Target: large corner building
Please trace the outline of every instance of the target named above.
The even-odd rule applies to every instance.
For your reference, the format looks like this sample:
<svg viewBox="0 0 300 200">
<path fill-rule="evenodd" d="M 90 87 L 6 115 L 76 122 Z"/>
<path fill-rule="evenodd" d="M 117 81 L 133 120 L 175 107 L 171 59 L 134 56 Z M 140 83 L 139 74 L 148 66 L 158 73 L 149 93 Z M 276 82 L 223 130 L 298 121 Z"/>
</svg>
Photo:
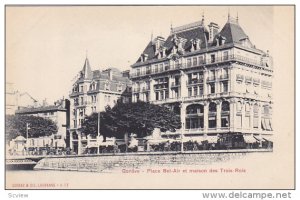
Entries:
<svg viewBox="0 0 300 200">
<path fill-rule="evenodd" d="M 150 41 L 136 62 L 132 66 L 131 79 L 133 83 L 132 99 L 134 103 L 139 100 L 168 106 L 181 116 L 182 129 L 174 133 L 167 133 L 177 135 L 182 134 L 189 137 L 207 137 L 213 140 L 221 135 L 236 134 L 241 134 L 246 138 L 270 138 L 273 130 L 272 117 L 272 84 L 273 70 L 272 59 L 268 52 L 257 49 L 240 25 L 239 20 L 229 16 L 226 23 L 221 29 L 217 23 L 211 23 L 206 26 L 204 22 L 204 16 L 200 21 L 171 29 L 171 33 L 166 39 L 160 36 Z"/>
<path fill-rule="evenodd" d="M 125 71 L 121 72 L 116 68 L 109 68 L 103 71 L 97 70 L 92 70 L 88 58 L 86 58 L 82 69 L 79 73 L 75 80 L 71 91 L 69 96 L 71 101 L 71 124 L 70 128 L 71 136 L 70 145 L 73 150 L 78 153 L 81 154 L 89 144 L 92 139 L 88 137 L 88 133 L 81 133 L 80 129 L 84 121 L 86 115 L 90 115 L 94 112 L 99 112 L 104 111 L 106 106 L 113 107 L 119 100 L 125 102 L 131 102 L 131 82 L 129 79 L 129 71 Z"/>
</svg>

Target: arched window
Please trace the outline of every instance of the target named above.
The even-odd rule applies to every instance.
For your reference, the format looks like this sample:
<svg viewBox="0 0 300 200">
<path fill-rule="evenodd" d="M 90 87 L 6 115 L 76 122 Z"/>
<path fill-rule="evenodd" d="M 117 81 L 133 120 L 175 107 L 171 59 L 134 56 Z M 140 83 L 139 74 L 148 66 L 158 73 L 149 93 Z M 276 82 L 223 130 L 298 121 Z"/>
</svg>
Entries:
<svg viewBox="0 0 300 200">
<path fill-rule="evenodd" d="M 223 112 L 226 111 L 230 111 L 230 105 L 228 101 L 223 101 L 222 103 L 222 107 L 221 107 Z"/>
<path fill-rule="evenodd" d="M 204 110 L 203 105 L 197 104 L 193 104 L 188 106 L 187 106 L 186 110 L 186 114 L 192 114 L 203 113 Z"/>
<path fill-rule="evenodd" d="M 216 112 L 216 103 L 212 102 L 209 104 L 209 112 Z"/>
</svg>

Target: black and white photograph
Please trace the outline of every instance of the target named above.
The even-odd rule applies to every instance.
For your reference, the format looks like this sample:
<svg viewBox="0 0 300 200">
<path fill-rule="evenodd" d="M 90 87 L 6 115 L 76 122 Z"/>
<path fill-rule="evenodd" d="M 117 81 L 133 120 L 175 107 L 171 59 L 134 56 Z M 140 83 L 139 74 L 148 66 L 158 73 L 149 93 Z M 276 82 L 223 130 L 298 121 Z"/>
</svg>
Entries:
<svg viewBox="0 0 300 200">
<path fill-rule="evenodd" d="M 294 83 L 295 79 L 294 50 L 294 6 L 280 5 L 98 5 L 5 5 L 5 131 L 3 135 L 5 142 L 5 189 L 18 190 L 120 189 L 295 189 L 295 120 Z"/>
</svg>

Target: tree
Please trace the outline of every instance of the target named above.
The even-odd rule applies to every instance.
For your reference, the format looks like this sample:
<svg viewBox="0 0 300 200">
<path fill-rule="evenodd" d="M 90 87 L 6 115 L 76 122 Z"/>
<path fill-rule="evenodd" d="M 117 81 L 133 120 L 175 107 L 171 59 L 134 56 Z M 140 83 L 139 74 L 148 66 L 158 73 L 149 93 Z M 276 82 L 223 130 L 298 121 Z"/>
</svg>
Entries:
<svg viewBox="0 0 300 200">
<path fill-rule="evenodd" d="M 57 133 L 57 127 L 55 123 L 51 120 L 40 117 L 28 115 L 6 115 L 6 121 L 5 125 L 6 129 L 6 141 L 9 141 L 20 135 L 26 137 L 26 134 L 27 124 L 29 124 L 28 137 L 31 138 L 35 138 L 45 136 L 49 136 L 53 134 Z"/>
<path fill-rule="evenodd" d="M 119 102 L 112 108 L 106 106 L 105 112 L 100 112 L 100 132 L 104 138 L 109 137 L 124 138 L 124 134 L 133 133 L 137 135 L 137 137 L 144 137 L 150 135 L 155 128 L 159 128 L 163 131 L 173 131 L 181 127 L 180 117 L 173 112 L 173 111 L 166 107 L 143 102 L 129 103 L 125 103 Z M 85 121 L 82 125 L 82 132 L 93 135 L 97 134 L 98 130 L 98 114 L 96 113 L 91 114 L 93 115 L 87 116 Z"/>
</svg>

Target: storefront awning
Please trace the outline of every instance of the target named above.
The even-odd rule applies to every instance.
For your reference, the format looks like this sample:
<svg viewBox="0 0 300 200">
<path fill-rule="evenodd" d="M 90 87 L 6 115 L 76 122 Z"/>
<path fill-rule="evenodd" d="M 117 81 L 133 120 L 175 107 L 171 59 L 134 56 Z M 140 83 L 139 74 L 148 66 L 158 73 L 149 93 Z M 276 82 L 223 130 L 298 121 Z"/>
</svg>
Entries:
<svg viewBox="0 0 300 200">
<path fill-rule="evenodd" d="M 205 138 L 208 142 L 209 143 L 217 143 L 218 139 L 218 136 L 208 136 Z"/>
<path fill-rule="evenodd" d="M 244 135 L 243 138 L 244 136 L 244 141 L 247 143 L 256 143 L 258 140 L 251 135 Z"/>
<path fill-rule="evenodd" d="M 273 139 L 271 135 L 264 135 L 262 136 L 263 140 L 268 141 L 273 141 Z"/>
</svg>

